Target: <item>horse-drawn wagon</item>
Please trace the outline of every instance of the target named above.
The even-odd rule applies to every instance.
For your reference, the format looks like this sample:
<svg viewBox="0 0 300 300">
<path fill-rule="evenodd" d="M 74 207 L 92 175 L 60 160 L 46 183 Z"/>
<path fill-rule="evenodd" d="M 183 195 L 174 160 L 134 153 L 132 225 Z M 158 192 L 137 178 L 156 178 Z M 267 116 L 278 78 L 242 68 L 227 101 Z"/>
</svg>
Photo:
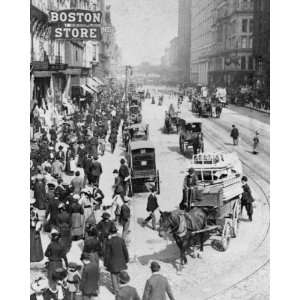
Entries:
<svg viewBox="0 0 300 300">
<path fill-rule="evenodd" d="M 202 123 L 198 120 L 194 119 L 188 120 L 190 119 L 180 119 L 179 122 L 180 131 L 179 134 L 179 142 L 180 152 L 183 153 L 188 150 L 188 148 L 193 146 L 193 142 L 196 137 L 202 132 Z"/>
<path fill-rule="evenodd" d="M 156 162 L 155 148 L 153 144 L 149 141 L 134 141 L 129 144 L 128 159 L 131 176 L 130 185 L 130 191 L 133 196 L 135 186 L 151 182 L 155 184 L 156 190 L 159 195 L 160 191 L 160 183 L 159 170 L 157 169 Z"/>
<path fill-rule="evenodd" d="M 203 252 L 204 235 L 208 234 L 213 237 L 213 244 L 219 249 L 224 251 L 228 248 L 229 242 L 231 237 L 236 237 L 238 232 L 240 209 L 240 199 L 243 192 L 241 181 L 242 171 L 241 163 L 236 153 L 202 153 L 193 156 L 192 165 L 194 173 L 190 178 L 194 175 L 195 181 L 193 185 L 183 189 L 184 200 L 183 198 L 185 210 L 175 210 L 171 212 L 161 212 L 159 232 L 159 236 L 163 236 L 167 233 L 172 233 L 175 240 L 180 250 L 181 261 L 181 265 L 187 263 L 186 254 L 189 248 L 194 247 L 194 251 L 198 246 Z"/>
<path fill-rule="evenodd" d="M 190 191 L 186 189 L 187 207 L 188 211 L 194 207 L 199 207 L 206 211 L 207 215 L 205 231 L 217 232 L 221 237 L 219 244 L 224 251 L 227 249 L 230 237 L 237 237 L 240 208 L 240 198 L 243 191 L 241 182 L 242 170 L 242 165 L 236 153 L 201 153 L 193 156 L 192 164 L 197 180 L 197 184 Z"/>
</svg>

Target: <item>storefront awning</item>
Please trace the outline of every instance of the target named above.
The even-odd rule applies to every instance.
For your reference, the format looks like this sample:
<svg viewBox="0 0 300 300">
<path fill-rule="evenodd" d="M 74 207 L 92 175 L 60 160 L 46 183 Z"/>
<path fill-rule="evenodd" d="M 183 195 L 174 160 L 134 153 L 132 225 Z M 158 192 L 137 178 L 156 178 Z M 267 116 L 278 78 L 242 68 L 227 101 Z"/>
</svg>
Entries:
<svg viewBox="0 0 300 300">
<path fill-rule="evenodd" d="M 86 91 L 92 95 L 95 94 L 95 93 L 96 92 L 91 89 L 86 85 L 81 85 L 82 88 Z"/>
<path fill-rule="evenodd" d="M 104 84 L 100 79 L 96 77 L 92 77 L 92 79 L 100 85 L 104 85 Z"/>
<path fill-rule="evenodd" d="M 91 78 L 89 78 L 88 77 L 87 82 L 88 87 L 94 90 L 98 93 L 100 92 L 100 89 L 97 87 L 100 85 Z"/>
<path fill-rule="evenodd" d="M 99 92 L 98 89 L 93 86 L 91 86 L 88 84 L 85 85 L 89 88 L 89 89 L 93 91 L 93 93 L 98 93 Z"/>
</svg>

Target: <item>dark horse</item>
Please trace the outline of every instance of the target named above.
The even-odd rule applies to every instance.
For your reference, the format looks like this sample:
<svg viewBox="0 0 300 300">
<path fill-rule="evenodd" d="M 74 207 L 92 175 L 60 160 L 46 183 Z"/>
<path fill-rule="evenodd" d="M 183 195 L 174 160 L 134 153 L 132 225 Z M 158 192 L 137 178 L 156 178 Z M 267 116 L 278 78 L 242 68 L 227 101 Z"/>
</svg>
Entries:
<svg viewBox="0 0 300 300">
<path fill-rule="evenodd" d="M 186 253 L 190 248 L 192 246 L 196 245 L 200 245 L 200 251 L 203 251 L 203 244 L 204 240 L 203 236 L 203 232 L 194 233 L 204 228 L 206 224 L 207 214 L 202 208 L 194 207 L 191 211 L 187 212 L 179 210 L 177 210 L 170 212 L 160 212 L 161 216 L 159 222 L 159 236 L 163 237 L 167 234 L 172 234 L 175 241 L 180 251 L 180 262 L 181 266 L 187 263 Z"/>
</svg>

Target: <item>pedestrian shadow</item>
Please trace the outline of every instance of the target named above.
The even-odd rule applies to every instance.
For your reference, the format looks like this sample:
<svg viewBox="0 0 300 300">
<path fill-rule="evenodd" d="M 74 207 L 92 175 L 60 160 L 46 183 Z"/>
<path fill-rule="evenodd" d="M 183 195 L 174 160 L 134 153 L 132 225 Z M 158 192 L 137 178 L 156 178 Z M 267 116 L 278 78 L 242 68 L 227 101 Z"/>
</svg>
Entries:
<svg viewBox="0 0 300 300">
<path fill-rule="evenodd" d="M 151 221 L 145 225 L 143 225 L 144 219 L 143 218 L 139 218 L 138 217 L 137 222 L 142 228 L 146 228 L 145 227 L 150 229 L 153 230 L 151 226 L 149 224 Z"/>
<path fill-rule="evenodd" d="M 113 294 L 114 294 L 114 290 L 112 284 L 110 273 L 106 271 L 100 271 L 100 286 L 105 286 L 108 290 L 110 292 Z"/>
<path fill-rule="evenodd" d="M 178 271 L 178 267 L 176 261 L 179 257 L 180 255 L 179 250 L 176 244 L 174 243 L 173 243 L 168 245 L 165 249 L 158 252 L 152 253 L 154 254 L 140 256 L 137 258 L 140 264 L 144 266 L 148 265 L 150 261 L 159 261 L 164 263 L 171 264 Z"/>
</svg>

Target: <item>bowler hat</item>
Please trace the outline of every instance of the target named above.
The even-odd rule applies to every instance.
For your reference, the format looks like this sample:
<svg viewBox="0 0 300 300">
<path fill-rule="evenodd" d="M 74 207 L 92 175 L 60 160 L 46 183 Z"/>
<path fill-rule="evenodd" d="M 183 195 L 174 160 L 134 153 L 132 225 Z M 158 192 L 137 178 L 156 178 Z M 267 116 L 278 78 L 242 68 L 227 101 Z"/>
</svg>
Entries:
<svg viewBox="0 0 300 300">
<path fill-rule="evenodd" d="M 242 176 L 241 180 L 244 181 L 246 181 L 247 183 L 248 179 L 246 176 Z"/>
<path fill-rule="evenodd" d="M 127 272 L 123 270 L 123 272 L 122 270 L 119 274 L 119 279 L 121 284 L 125 284 L 129 282 L 130 281 L 130 277 L 128 273 Z"/>
<path fill-rule="evenodd" d="M 120 161 L 121 164 L 124 164 L 125 163 L 125 159 L 122 158 Z"/>
<path fill-rule="evenodd" d="M 155 261 L 151 262 L 151 263 L 150 267 L 153 272 L 156 272 L 160 270 L 160 267 L 159 263 L 158 263 Z"/>
<path fill-rule="evenodd" d="M 63 146 L 61 144 L 58 149 L 61 150 L 63 149 Z"/>
<path fill-rule="evenodd" d="M 189 168 L 188 171 L 189 175 L 190 174 L 194 173 L 194 169 L 193 168 Z"/>
<path fill-rule="evenodd" d="M 105 219 L 109 219 L 110 218 L 110 214 L 108 212 L 104 212 L 102 215 L 102 218 Z"/>
<path fill-rule="evenodd" d="M 110 229 L 110 233 L 113 234 L 117 233 L 118 231 L 118 230 L 116 226 L 114 226 Z"/>
<path fill-rule="evenodd" d="M 82 261 L 83 260 L 90 260 L 90 255 L 88 253 L 84 252 L 81 254 L 80 260 Z"/>
</svg>

